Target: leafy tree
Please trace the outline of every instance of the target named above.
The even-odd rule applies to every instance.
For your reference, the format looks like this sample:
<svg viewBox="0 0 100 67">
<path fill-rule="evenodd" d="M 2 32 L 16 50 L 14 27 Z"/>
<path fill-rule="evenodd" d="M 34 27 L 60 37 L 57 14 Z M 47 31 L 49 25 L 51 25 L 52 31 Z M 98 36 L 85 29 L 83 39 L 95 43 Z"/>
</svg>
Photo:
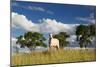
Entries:
<svg viewBox="0 0 100 67">
<path fill-rule="evenodd" d="M 66 45 L 70 42 L 66 41 L 66 37 L 67 38 L 70 36 L 65 32 L 61 32 L 58 34 L 54 35 L 54 39 L 55 38 L 59 39 L 59 44 L 61 48 L 66 47 L 64 46 L 68 46 Z"/>
<path fill-rule="evenodd" d="M 93 36 L 97 35 L 96 34 L 96 25 L 95 24 L 91 24 L 89 27 L 90 31 L 90 35 Z"/>
<path fill-rule="evenodd" d="M 85 47 L 86 49 L 87 45 L 91 44 L 91 40 L 94 35 L 95 37 L 95 25 L 79 25 L 76 29 L 77 41 L 79 41 L 79 44 L 81 48 L 84 47 Z"/>
<path fill-rule="evenodd" d="M 79 36 L 82 35 L 84 35 L 87 27 L 84 25 L 79 25 L 79 27 L 78 25 L 76 29 L 77 41 L 79 40 Z"/>
<path fill-rule="evenodd" d="M 43 36 L 44 35 L 37 32 L 28 32 L 26 33 L 22 36 L 17 37 L 17 39 L 18 39 L 16 43 L 19 43 L 21 46 L 22 47 L 28 46 L 26 47 L 30 48 L 30 50 L 34 47 L 35 48 L 37 46 L 42 46 L 46 47 L 46 44 L 44 43 L 45 39 Z"/>
<path fill-rule="evenodd" d="M 21 44 L 21 48 L 23 48 L 25 45 L 26 41 L 24 39 L 23 41 L 23 36 L 21 35 L 18 37 L 17 38 L 16 44 Z"/>
</svg>

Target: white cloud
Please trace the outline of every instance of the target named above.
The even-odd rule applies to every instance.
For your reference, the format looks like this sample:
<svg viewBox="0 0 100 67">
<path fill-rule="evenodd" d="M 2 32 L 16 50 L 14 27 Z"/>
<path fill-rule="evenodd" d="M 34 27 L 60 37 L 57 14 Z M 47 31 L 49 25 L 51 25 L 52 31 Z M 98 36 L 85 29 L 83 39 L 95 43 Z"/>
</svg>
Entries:
<svg viewBox="0 0 100 67">
<path fill-rule="evenodd" d="M 53 14 L 55 13 L 49 10 L 45 11 L 49 14 Z"/>
<path fill-rule="evenodd" d="M 11 39 L 11 51 L 12 53 L 16 52 L 17 44 L 16 43 L 17 39 L 13 37 Z"/>
<path fill-rule="evenodd" d="M 12 16 L 12 27 L 17 28 L 21 28 L 27 31 L 34 31 L 38 32 L 39 31 L 38 26 L 37 24 L 32 23 L 32 21 L 27 19 L 26 16 L 18 14 L 19 13 L 14 13 L 13 11 Z"/>
<path fill-rule="evenodd" d="M 40 26 L 42 32 L 56 33 L 63 32 L 67 32 L 69 34 L 73 34 L 75 31 L 75 26 L 76 28 L 77 24 L 66 24 L 59 22 L 54 19 L 53 20 L 51 19 L 44 19 L 40 22 L 42 22 Z"/>
<path fill-rule="evenodd" d="M 14 13 L 13 11 L 12 16 L 12 27 L 15 28 L 19 28 L 20 30 L 20 28 L 25 30 L 28 31 L 36 32 L 47 33 L 53 33 L 66 32 L 69 34 L 74 34 L 75 32 L 75 27 L 78 25 L 80 24 L 65 24 L 61 22 L 59 22 L 54 19 L 47 19 L 49 18 L 45 19 L 43 19 L 39 22 L 41 23 L 37 23 L 39 24 L 33 22 L 30 20 L 28 20 L 26 16 L 18 14 L 19 13 Z"/>
<path fill-rule="evenodd" d="M 96 19 L 94 17 L 94 13 L 92 13 L 88 16 L 90 17 L 78 17 L 75 19 L 79 20 L 84 21 L 95 24 L 96 23 Z"/>
<path fill-rule="evenodd" d="M 11 39 L 11 45 L 12 49 L 14 49 L 14 51 L 15 51 L 14 47 L 15 48 L 20 48 L 20 45 L 18 44 L 16 44 L 17 39 L 13 37 Z M 13 50 L 12 50 L 12 51 L 13 51 Z"/>
<path fill-rule="evenodd" d="M 37 6 L 30 6 L 24 7 L 26 6 L 21 6 L 21 5 L 15 2 L 12 2 L 11 6 L 14 6 L 18 8 L 21 8 L 29 10 L 36 11 L 44 12 L 48 14 L 54 14 L 54 12 L 48 9 L 46 9 L 40 6 L 41 7 Z"/>
<path fill-rule="evenodd" d="M 77 36 L 75 35 L 71 35 L 70 37 L 65 40 L 72 42 L 76 42 L 76 40 Z"/>
<path fill-rule="evenodd" d="M 41 11 L 44 12 L 45 10 L 45 9 L 41 7 L 29 6 L 28 5 L 28 9 L 33 10 Z"/>
<path fill-rule="evenodd" d="M 97 21 L 95 19 L 85 18 L 86 17 L 82 18 L 84 17 L 79 17 L 76 19 L 83 21 L 85 21 L 91 23 L 95 23 Z"/>
<path fill-rule="evenodd" d="M 55 13 L 51 11 L 42 7 L 30 6 L 26 7 L 28 8 L 24 7 L 23 8 L 35 11 L 39 11 L 44 12 L 49 14 L 53 14 Z"/>
<path fill-rule="evenodd" d="M 68 47 L 79 47 L 79 45 L 77 41 L 76 40 L 77 36 L 75 35 L 70 35 L 70 37 L 65 40 L 70 42 L 69 43 Z"/>
<path fill-rule="evenodd" d="M 13 37 L 11 39 L 11 44 L 12 46 L 16 45 L 16 43 L 17 39 Z"/>
</svg>

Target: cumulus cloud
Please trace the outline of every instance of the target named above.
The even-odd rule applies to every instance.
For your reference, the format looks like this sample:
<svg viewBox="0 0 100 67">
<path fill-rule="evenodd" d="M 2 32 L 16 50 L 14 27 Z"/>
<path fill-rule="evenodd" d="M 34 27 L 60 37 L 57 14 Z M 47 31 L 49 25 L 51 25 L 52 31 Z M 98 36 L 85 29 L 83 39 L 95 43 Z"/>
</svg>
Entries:
<svg viewBox="0 0 100 67">
<path fill-rule="evenodd" d="M 94 13 L 92 13 L 88 16 L 90 17 L 78 17 L 75 19 L 82 21 L 84 21 L 95 24 L 96 23 L 96 19 L 94 17 Z"/>
<path fill-rule="evenodd" d="M 38 32 L 39 31 L 38 26 L 37 24 L 32 23 L 32 21 L 27 19 L 26 16 L 18 14 L 19 13 L 14 13 L 13 11 L 12 16 L 12 27 L 15 28 L 21 28 L 27 31 L 34 31 Z"/>
<path fill-rule="evenodd" d="M 26 16 L 22 15 L 21 15 L 17 13 L 12 12 L 12 27 L 15 28 L 19 28 L 23 29 L 27 31 L 37 32 L 46 33 L 53 33 L 66 32 L 69 34 L 75 34 L 75 27 L 80 24 L 65 24 L 61 22 L 56 21 L 55 19 L 51 19 L 47 18 L 48 19 L 43 19 L 39 22 L 41 23 L 35 23 L 30 20 L 28 20 Z"/>
<path fill-rule="evenodd" d="M 61 22 L 59 22 L 54 19 L 44 19 L 40 22 L 42 22 L 40 25 L 41 31 L 43 32 L 56 33 L 63 32 L 67 32 L 69 34 L 74 34 L 75 30 L 75 27 L 79 24 L 65 24 Z"/>
</svg>

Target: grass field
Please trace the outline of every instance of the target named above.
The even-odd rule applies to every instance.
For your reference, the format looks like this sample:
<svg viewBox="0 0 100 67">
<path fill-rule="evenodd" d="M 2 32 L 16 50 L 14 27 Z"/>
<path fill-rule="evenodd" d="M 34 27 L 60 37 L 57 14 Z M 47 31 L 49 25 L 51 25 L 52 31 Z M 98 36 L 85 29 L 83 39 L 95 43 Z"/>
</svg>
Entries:
<svg viewBox="0 0 100 67">
<path fill-rule="evenodd" d="M 78 62 L 91 61 L 95 61 L 96 59 L 96 55 L 95 51 L 97 50 L 93 49 L 84 49 L 86 50 L 82 49 L 69 49 L 63 50 L 64 49 L 56 51 L 52 51 L 38 52 L 32 52 L 27 54 L 23 53 L 24 54 L 20 53 L 16 54 L 11 57 L 11 62 L 12 60 L 11 64 L 12 66 L 21 65 L 30 65 L 34 64 L 32 65 L 37 64 L 48 64 L 51 63 L 49 64 L 54 63 L 66 63 L 64 62 L 68 63 L 73 62 Z"/>
</svg>

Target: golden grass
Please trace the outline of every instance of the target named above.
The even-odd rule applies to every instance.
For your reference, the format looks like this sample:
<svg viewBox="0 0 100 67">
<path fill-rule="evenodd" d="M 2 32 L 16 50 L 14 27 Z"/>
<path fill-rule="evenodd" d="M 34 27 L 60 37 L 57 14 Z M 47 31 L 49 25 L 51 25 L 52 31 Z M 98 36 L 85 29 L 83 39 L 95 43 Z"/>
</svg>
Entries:
<svg viewBox="0 0 100 67">
<path fill-rule="evenodd" d="M 52 51 L 38 52 L 34 52 L 26 54 L 19 54 L 13 55 L 11 61 L 12 61 L 11 65 L 13 66 L 20 65 L 27 65 L 38 64 L 42 64 L 57 63 L 63 63 L 67 62 L 65 63 L 72 62 L 76 62 L 91 61 L 95 61 L 96 59 L 96 55 L 95 51 L 96 53 L 95 49 L 80 50 L 70 49 L 72 50 L 67 49 L 69 50 L 64 50 Z"/>
</svg>

